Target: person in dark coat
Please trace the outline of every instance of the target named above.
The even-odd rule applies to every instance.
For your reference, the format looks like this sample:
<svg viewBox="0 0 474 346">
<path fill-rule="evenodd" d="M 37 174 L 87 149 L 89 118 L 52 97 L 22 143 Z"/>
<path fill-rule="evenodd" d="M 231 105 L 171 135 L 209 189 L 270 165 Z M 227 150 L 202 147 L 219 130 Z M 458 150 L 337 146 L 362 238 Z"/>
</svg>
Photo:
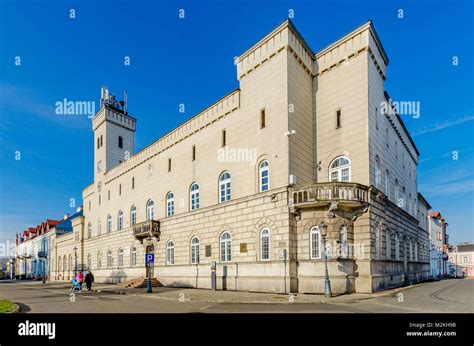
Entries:
<svg viewBox="0 0 474 346">
<path fill-rule="evenodd" d="M 92 287 L 92 283 L 94 282 L 94 278 L 93 274 L 89 271 L 88 271 L 85 277 L 85 281 L 86 285 L 88 291 L 91 291 Z"/>
</svg>

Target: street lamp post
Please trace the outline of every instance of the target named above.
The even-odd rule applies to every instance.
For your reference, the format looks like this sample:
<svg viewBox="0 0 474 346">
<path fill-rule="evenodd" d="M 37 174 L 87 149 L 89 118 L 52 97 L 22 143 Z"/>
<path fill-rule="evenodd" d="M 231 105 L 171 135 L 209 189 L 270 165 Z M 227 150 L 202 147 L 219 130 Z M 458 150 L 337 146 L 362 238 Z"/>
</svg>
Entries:
<svg viewBox="0 0 474 346">
<path fill-rule="evenodd" d="M 151 267 L 152 263 L 146 263 L 147 267 L 148 265 L 147 282 L 147 293 L 153 293 L 151 281 Z M 151 236 L 148 236 L 147 240 L 148 246 L 148 248 L 151 248 L 152 244 L 152 240 Z"/>
<path fill-rule="evenodd" d="M 75 256 L 74 271 L 74 277 L 76 277 L 77 273 L 77 248 L 76 246 L 72 249 L 74 249 Z"/>
<path fill-rule="evenodd" d="M 45 274 L 46 265 L 45 267 L 46 262 L 46 258 L 44 257 L 42 258 L 43 266 L 43 278 L 42 283 L 45 284 L 45 279 L 46 273 Z"/>
<path fill-rule="evenodd" d="M 325 263 L 325 290 L 324 295 L 325 293 L 325 298 L 329 298 L 333 296 L 332 295 L 329 276 L 328 270 L 327 259 L 326 243 L 327 229 L 327 225 L 323 222 L 319 225 L 319 229 L 323 242 L 324 261 Z"/>
<path fill-rule="evenodd" d="M 14 260 L 12 259 L 10 259 L 10 279 L 13 279 L 13 266 Z"/>
</svg>

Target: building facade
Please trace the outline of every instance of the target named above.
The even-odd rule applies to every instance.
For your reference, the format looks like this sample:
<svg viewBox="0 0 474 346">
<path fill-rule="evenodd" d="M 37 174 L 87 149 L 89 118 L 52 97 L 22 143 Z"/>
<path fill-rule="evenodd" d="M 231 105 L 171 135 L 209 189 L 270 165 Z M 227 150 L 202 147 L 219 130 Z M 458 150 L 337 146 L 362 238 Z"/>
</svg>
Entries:
<svg viewBox="0 0 474 346">
<path fill-rule="evenodd" d="M 51 268 L 51 278 L 64 281 L 71 278 L 71 266 L 92 270 L 97 282 L 120 282 L 150 274 L 167 286 L 210 288 L 212 270 L 217 273 L 217 289 L 288 293 L 324 293 L 324 259 L 326 254 L 333 293 L 371 292 L 425 279 L 429 276 L 429 236 L 425 221 L 429 206 L 417 192 L 417 167 L 419 153 L 384 87 L 388 58 L 371 22 L 367 22 L 320 51 L 314 52 L 288 19 L 236 59 L 238 88 L 139 152 L 133 152 L 137 119 L 129 114 L 125 102 L 118 102 L 106 87 L 101 94 L 101 108 L 91 121 L 94 134 L 94 181 L 83 190 L 83 214 L 71 220 L 72 231 L 54 237 L 54 264 Z M 147 270 L 144 261 L 145 253 L 155 253 L 155 264 Z"/>
<path fill-rule="evenodd" d="M 474 244 L 468 244 L 467 242 L 457 245 L 448 247 L 448 256 L 447 271 L 451 277 L 464 278 L 474 278 Z"/>
<path fill-rule="evenodd" d="M 431 277 L 434 278 L 445 277 L 448 273 L 447 262 L 448 258 L 447 253 L 447 236 L 446 229 L 448 224 L 438 211 L 433 211 L 428 213 L 428 220 L 430 243 L 430 269 Z"/>
</svg>

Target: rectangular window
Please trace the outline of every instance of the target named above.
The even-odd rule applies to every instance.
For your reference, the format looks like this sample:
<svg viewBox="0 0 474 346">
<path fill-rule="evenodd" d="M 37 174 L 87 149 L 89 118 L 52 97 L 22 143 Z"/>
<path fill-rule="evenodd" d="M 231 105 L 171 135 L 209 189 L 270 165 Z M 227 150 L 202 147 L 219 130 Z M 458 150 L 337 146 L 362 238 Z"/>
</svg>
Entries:
<svg viewBox="0 0 474 346">
<path fill-rule="evenodd" d="M 265 109 L 262 109 L 260 113 L 260 128 L 264 128 L 266 126 L 265 121 L 266 120 L 265 117 Z"/>
<path fill-rule="evenodd" d="M 135 184 L 134 183 L 135 181 L 133 176 L 132 179 L 132 189 L 134 189 Z"/>
<path fill-rule="evenodd" d="M 110 200 L 110 190 L 108 190 L 108 200 Z"/>
<path fill-rule="evenodd" d="M 469 257 L 465 256 L 463 258 L 463 263 L 468 263 L 468 258 Z"/>
<path fill-rule="evenodd" d="M 101 203 L 101 196 L 99 194 L 99 206 Z"/>
<path fill-rule="evenodd" d="M 88 206 L 89 212 L 91 209 L 91 203 L 89 200 Z"/>
<path fill-rule="evenodd" d="M 169 158 L 168 161 L 168 172 L 172 171 L 171 170 L 171 158 Z"/>
<path fill-rule="evenodd" d="M 375 108 L 375 119 L 376 129 L 378 129 L 378 116 L 379 118 L 378 114 L 378 110 L 379 109 Z"/>
<path fill-rule="evenodd" d="M 192 160 L 194 161 L 196 158 L 196 148 L 194 144 L 192 147 Z"/>
<path fill-rule="evenodd" d="M 226 146 L 226 130 L 222 130 L 222 147 Z"/>
<path fill-rule="evenodd" d="M 340 128 L 341 126 L 341 110 L 337 110 L 336 113 L 336 129 Z"/>
<path fill-rule="evenodd" d="M 121 195 L 121 184 L 119 184 L 119 195 Z"/>
</svg>

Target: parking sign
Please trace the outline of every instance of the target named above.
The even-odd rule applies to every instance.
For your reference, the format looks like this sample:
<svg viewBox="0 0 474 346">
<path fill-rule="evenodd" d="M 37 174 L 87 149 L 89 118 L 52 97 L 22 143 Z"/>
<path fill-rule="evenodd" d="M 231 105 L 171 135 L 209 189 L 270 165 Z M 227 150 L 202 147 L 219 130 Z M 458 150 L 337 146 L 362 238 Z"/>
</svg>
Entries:
<svg viewBox="0 0 474 346">
<path fill-rule="evenodd" d="M 154 254 L 145 254 L 145 261 L 147 264 L 150 263 L 154 263 Z"/>
</svg>

